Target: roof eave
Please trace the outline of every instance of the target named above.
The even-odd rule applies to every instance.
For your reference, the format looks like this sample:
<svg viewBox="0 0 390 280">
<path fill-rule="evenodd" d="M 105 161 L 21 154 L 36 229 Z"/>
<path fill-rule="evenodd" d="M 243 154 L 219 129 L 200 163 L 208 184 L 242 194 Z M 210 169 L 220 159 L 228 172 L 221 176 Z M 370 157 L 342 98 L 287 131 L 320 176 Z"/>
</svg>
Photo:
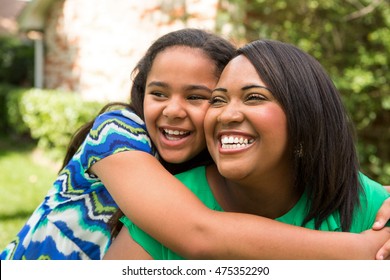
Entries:
<svg viewBox="0 0 390 280">
<path fill-rule="evenodd" d="M 59 0 L 32 0 L 27 4 L 21 12 L 17 19 L 18 24 L 20 32 L 37 31 L 43 31 L 45 26 L 46 20 L 46 16 L 49 9 L 54 2 Z"/>
</svg>

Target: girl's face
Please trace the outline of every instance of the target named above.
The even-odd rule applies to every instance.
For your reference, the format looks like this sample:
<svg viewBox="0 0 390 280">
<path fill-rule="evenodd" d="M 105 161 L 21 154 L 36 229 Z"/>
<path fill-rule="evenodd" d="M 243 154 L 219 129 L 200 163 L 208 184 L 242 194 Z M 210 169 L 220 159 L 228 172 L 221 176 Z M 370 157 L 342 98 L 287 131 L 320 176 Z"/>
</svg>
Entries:
<svg viewBox="0 0 390 280">
<path fill-rule="evenodd" d="M 206 112 L 209 106 L 208 102 L 212 91 L 218 81 L 215 75 L 216 67 L 212 60 L 205 55 L 202 50 L 183 46 L 175 46 L 167 49 L 158 54 L 154 60 L 151 70 L 147 78 L 146 85 L 144 103 L 144 113 L 146 126 L 150 136 L 157 149 L 160 156 L 166 161 L 172 163 L 182 163 L 194 157 L 206 147 L 203 123 Z"/>
<path fill-rule="evenodd" d="M 207 143 L 210 153 L 218 167 L 220 173 L 225 177 L 232 180 L 252 179 L 267 178 L 273 174 L 277 176 L 283 174 L 283 168 L 290 168 L 291 164 L 288 154 L 288 140 L 286 115 L 278 102 L 262 81 L 251 62 L 244 56 L 240 55 L 232 60 L 225 68 L 215 89 L 212 94 L 210 107 L 205 118 L 205 131 Z"/>
</svg>

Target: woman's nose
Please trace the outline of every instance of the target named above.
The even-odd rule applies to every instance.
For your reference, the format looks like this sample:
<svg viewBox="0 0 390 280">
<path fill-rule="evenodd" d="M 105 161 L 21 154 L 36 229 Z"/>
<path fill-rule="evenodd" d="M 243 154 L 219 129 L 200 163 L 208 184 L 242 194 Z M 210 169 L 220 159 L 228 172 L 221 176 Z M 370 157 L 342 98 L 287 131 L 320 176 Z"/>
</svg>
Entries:
<svg viewBox="0 0 390 280">
<path fill-rule="evenodd" d="M 217 119 L 219 122 L 223 124 L 227 124 L 233 122 L 242 122 L 244 118 L 244 117 L 238 106 L 234 104 L 229 104 L 223 108 Z"/>
</svg>

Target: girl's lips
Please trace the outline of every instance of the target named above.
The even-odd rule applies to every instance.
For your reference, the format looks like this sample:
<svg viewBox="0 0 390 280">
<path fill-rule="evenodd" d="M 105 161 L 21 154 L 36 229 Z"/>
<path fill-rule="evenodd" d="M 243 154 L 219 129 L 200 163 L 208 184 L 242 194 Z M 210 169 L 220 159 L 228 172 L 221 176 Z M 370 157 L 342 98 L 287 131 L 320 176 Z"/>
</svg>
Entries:
<svg viewBox="0 0 390 280">
<path fill-rule="evenodd" d="M 191 134 L 192 134 L 190 130 L 174 129 L 160 128 L 161 136 L 160 141 L 164 146 L 172 148 L 178 148 L 178 146 L 185 144 Z"/>
<path fill-rule="evenodd" d="M 186 130 L 170 129 L 161 129 L 162 133 L 167 137 L 167 139 L 174 141 L 177 139 L 178 140 L 189 135 L 191 132 Z"/>
</svg>

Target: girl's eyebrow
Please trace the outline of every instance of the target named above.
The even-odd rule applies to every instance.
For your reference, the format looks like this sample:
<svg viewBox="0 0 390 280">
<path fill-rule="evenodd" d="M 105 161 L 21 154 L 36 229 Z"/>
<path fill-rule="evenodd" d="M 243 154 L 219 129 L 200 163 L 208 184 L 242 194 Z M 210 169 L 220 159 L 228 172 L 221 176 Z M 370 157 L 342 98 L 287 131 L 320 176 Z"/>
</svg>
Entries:
<svg viewBox="0 0 390 280">
<path fill-rule="evenodd" d="M 190 85 L 186 86 L 186 89 L 189 90 L 204 90 L 209 92 L 213 92 L 212 91 L 209 87 L 201 85 Z"/>
<path fill-rule="evenodd" d="M 148 87 L 155 86 L 159 87 L 163 87 L 167 88 L 169 87 L 168 84 L 167 84 L 163 82 L 157 81 L 153 81 L 151 82 L 146 86 Z"/>
<path fill-rule="evenodd" d="M 197 90 L 204 90 L 208 92 L 211 92 L 211 89 L 206 86 L 202 85 L 198 85 L 194 84 L 196 85 L 186 85 L 185 88 L 186 91 Z M 157 87 L 170 88 L 169 84 L 165 83 L 166 82 L 156 81 L 152 81 L 146 86 L 149 87 L 155 86 Z"/>
</svg>

